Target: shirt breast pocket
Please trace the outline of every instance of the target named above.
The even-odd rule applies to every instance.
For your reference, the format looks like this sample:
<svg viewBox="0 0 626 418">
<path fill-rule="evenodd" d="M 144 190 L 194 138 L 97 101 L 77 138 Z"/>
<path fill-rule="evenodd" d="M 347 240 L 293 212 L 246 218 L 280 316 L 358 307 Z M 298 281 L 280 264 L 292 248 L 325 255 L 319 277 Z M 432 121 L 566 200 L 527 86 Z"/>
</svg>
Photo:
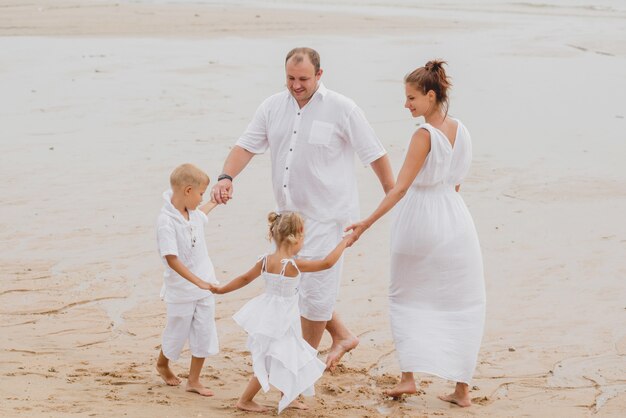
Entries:
<svg viewBox="0 0 626 418">
<path fill-rule="evenodd" d="M 319 121 L 313 121 L 310 132 L 308 143 L 318 145 L 328 145 L 331 141 L 335 128 L 335 124 Z"/>
</svg>

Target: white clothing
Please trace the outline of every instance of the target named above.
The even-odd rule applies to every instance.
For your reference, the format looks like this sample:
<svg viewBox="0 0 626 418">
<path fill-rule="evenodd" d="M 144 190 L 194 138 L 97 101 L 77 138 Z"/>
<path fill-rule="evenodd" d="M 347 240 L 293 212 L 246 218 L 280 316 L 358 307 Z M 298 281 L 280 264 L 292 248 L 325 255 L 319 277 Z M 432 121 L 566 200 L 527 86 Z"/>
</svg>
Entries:
<svg viewBox="0 0 626 418">
<path fill-rule="evenodd" d="M 204 234 L 204 226 L 208 221 L 206 215 L 200 210 L 189 211 L 189 220 L 185 219 L 179 211 L 171 204 L 172 191 L 168 190 L 162 195 L 165 201 L 157 221 L 157 240 L 159 253 L 165 266 L 164 277 L 164 282 L 161 292 L 161 297 L 168 303 L 178 303 L 189 302 L 212 296 L 210 291 L 201 289 L 197 286 L 181 276 L 168 266 L 165 255 L 175 255 L 190 271 L 203 280 L 210 283 L 218 284 L 215 274 L 213 265 L 208 255 Z"/>
<path fill-rule="evenodd" d="M 214 295 L 202 299 L 184 303 L 167 303 L 167 324 L 162 337 L 162 351 L 165 357 L 173 361 L 177 360 L 186 341 L 189 340 L 190 351 L 193 356 L 199 358 L 203 358 L 219 353 L 219 344 L 215 321 L 215 304 Z"/>
<path fill-rule="evenodd" d="M 383 156 L 386 152 L 361 110 L 352 100 L 327 88 L 320 82 L 317 91 L 302 109 L 287 89 L 268 98 L 259 106 L 251 122 L 236 144 L 252 153 L 259 154 L 271 149 L 272 179 L 273 189 L 279 211 L 296 211 L 309 218 L 322 222 L 334 222 L 345 226 L 359 217 L 358 197 L 354 168 L 354 151 L 363 164 L 367 165 Z"/>
<path fill-rule="evenodd" d="M 454 191 L 455 184 L 460 184 L 468 172 L 471 162 L 471 139 L 467 130 L 459 120 L 454 147 L 443 133 L 429 124 L 420 126 L 430 132 L 431 149 L 421 169 L 407 193 L 395 209 L 391 235 L 391 260 L 390 311 L 392 332 L 401 370 L 405 372 L 425 372 L 458 382 L 470 383 L 475 367 L 483 333 L 485 310 L 485 295 L 482 256 L 473 220 L 460 194 Z"/>
<path fill-rule="evenodd" d="M 278 409 L 279 413 L 301 394 L 308 396 L 314 395 L 314 383 L 322 376 L 326 365 L 317 358 L 317 351 L 302 338 L 298 300 L 298 287 L 300 283 L 301 274 L 295 277 L 284 277 L 284 271 L 288 262 L 297 268 L 295 261 L 288 259 L 282 260 L 283 268 L 279 275 L 265 271 L 266 255 L 262 259 L 262 275 L 266 285 L 265 292 L 246 303 L 232 318 L 248 333 L 247 346 L 252 356 L 254 373 L 266 393 L 272 385 L 283 393 Z"/>
<path fill-rule="evenodd" d="M 300 287 L 300 308 L 301 316 L 312 321 L 330 321 L 334 310 L 339 292 L 343 261 L 343 255 L 334 266 L 329 269 L 315 272 L 302 273 L 302 281 Z M 315 260 L 323 259 L 329 252 L 335 248 L 338 242 L 342 239 L 343 229 L 341 225 L 336 223 L 322 223 L 309 219 L 305 219 L 305 237 L 303 247 L 299 253 L 298 259 Z"/>
<path fill-rule="evenodd" d="M 312 321 L 327 321 L 331 320 L 339 293 L 340 283 L 343 267 L 343 255 L 332 268 L 316 272 L 302 273 L 302 282 L 300 286 L 300 299 L 299 304 L 301 316 Z M 299 259 L 314 260 L 318 260 L 324 258 L 327 254 L 323 256 L 313 257 L 298 257 Z"/>
</svg>

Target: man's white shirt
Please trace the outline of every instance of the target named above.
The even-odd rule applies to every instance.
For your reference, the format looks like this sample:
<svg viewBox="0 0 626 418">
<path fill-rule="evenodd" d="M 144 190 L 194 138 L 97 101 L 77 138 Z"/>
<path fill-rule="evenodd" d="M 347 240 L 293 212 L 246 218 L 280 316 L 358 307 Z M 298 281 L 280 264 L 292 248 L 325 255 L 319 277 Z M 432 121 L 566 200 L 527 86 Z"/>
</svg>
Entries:
<svg viewBox="0 0 626 418">
<path fill-rule="evenodd" d="M 259 154 L 271 149 L 272 179 L 274 194 L 279 211 L 298 211 L 307 218 L 318 222 L 345 225 L 359 218 L 358 198 L 354 166 L 354 152 L 362 163 L 368 165 L 387 153 L 359 107 L 350 99 L 327 88 L 320 82 L 318 88 L 307 104 L 301 110 L 296 101 L 288 90 L 269 97 L 260 105 L 247 129 L 235 144 L 253 153 Z"/>
</svg>

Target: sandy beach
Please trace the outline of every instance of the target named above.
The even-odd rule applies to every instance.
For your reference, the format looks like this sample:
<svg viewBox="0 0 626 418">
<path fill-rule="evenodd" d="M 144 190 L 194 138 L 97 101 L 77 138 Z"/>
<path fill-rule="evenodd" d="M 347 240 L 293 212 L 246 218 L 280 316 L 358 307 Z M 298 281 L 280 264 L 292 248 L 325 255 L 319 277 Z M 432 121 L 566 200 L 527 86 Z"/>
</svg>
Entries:
<svg viewBox="0 0 626 418">
<path fill-rule="evenodd" d="M 216 394 L 209 399 L 164 385 L 154 368 L 165 320 L 165 305 L 159 298 L 163 268 L 156 251 L 155 224 L 171 169 L 183 162 L 195 163 L 216 179 L 226 155 L 264 98 L 284 88 L 284 55 L 294 46 L 310 46 L 321 52 L 324 85 L 357 101 L 387 149 L 396 174 L 412 133 L 419 124 L 404 107 L 403 75 L 432 58 L 446 58 L 453 81 L 450 113 L 463 121 L 472 134 L 475 163 L 461 191 L 474 218 L 483 250 L 487 292 L 487 320 L 472 391 L 474 406 L 464 409 L 441 402 L 436 396 L 453 390 L 454 384 L 428 375 L 420 376 L 419 393 L 396 401 L 382 395 L 400 377 L 389 326 L 387 294 L 389 275 L 389 215 L 376 225 L 347 253 L 338 311 L 362 342 L 334 373 L 327 372 L 316 384 L 317 397 L 306 399 L 310 411 L 283 411 L 284 417 L 622 417 L 626 408 L 626 181 L 626 79 L 626 7 L 618 1 L 521 3 L 409 2 L 317 2 L 167 2 L 0 0 L 0 333 L 0 416 L 247 417 L 233 406 L 251 373 L 251 358 L 245 350 L 245 334 L 230 316 L 263 288 L 260 282 L 219 298 L 216 312 L 221 353 L 206 360 L 202 379 Z M 235 199 L 210 214 L 206 240 L 219 279 L 224 282 L 247 270 L 266 249 L 266 213 L 274 209 L 269 177 L 269 155 L 258 156 L 235 182 Z M 383 195 L 372 171 L 356 162 L 362 215 L 369 214 Z M 185 378 L 190 355 L 187 350 L 172 369 Z M 261 402 L 275 407 L 280 395 L 275 390 L 259 396 Z M 321 356 L 330 343 L 325 335 Z"/>
</svg>

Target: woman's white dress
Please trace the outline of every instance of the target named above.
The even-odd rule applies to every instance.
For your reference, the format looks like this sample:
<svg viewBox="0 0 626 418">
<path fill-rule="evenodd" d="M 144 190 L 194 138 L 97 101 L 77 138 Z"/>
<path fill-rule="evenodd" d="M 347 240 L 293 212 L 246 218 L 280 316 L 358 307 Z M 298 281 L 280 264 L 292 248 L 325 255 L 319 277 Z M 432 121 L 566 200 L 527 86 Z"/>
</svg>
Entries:
<svg viewBox="0 0 626 418">
<path fill-rule="evenodd" d="M 261 274 L 266 284 L 265 292 L 246 303 L 232 318 L 248 333 L 247 346 L 252 356 L 254 374 L 266 393 L 272 385 L 283 393 L 278 408 L 279 413 L 301 394 L 308 396 L 314 395 L 314 384 L 322 375 L 325 369 L 325 364 L 317 358 L 317 351 L 302 338 L 300 318 L 298 289 L 301 274 L 295 277 L 285 277 L 284 272 L 287 262 L 298 268 L 292 259 L 282 260 L 283 268 L 280 274 L 269 273 L 265 269 L 266 257 L 263 257 Z"/>
<path fill-rule="evenodd" d="M 405 196 L 395 208 L 391 239 L 390 315 L 394 341 L 402 372 L 425 372 L 453 381 L 469 383 L 474 372 L 483 333 L 485 310 L 485 295 L 482 256 L 473 220 L 460 194 L 454 190 L 455 184 L 460 184 L 468 172 L 471 162 L 471 137 L 459 120 L 454 147 L 443 133 L 429 124 L 420 126 L 430 132 L 431 148 L 423 166 Z"/>
</svg>

